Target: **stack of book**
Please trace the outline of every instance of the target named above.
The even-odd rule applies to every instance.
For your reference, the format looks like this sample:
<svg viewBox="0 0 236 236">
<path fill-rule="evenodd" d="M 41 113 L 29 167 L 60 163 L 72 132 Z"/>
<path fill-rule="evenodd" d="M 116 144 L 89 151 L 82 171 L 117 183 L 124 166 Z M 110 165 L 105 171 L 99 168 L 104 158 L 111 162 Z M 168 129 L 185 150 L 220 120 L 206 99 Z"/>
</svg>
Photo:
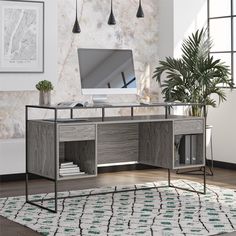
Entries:
<svg viewBox="0 0 236 236">
<path fill-rule="evenodd" d="M 60 176 L 65 177 L 65 176 L 69 176 L 80 175 L 85 174 L 85 172 L 81 172 L 80 169 L 80 167 L 76 164 L 75 164 L 72 162 L 64 162 L 66 163 L 61 163 L 60 166 L 59 172 Z"/>
</svg>

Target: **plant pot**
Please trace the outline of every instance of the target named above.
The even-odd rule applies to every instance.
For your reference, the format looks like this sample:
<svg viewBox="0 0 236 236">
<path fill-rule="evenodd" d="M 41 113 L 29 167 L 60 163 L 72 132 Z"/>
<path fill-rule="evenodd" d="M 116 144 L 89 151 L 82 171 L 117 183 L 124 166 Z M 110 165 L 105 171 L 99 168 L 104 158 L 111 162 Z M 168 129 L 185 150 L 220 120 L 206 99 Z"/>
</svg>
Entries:
<svg viewBox="0 0 236 236">
<path fill-rule="evenodd" d="M 49 91 L 44 92 L 46 91 L 40 91 L 39 94 L 39 105 L 41 106 L 46 105 L 50 105 L 51 103 L 51 92 Z"/>
<path fill-rule="evenodd" d="M 210 146 L 211 139 L 212 131 L 213 126 L 209 125 L 206 125 L 206 145 L 207 147 Z"/>
<path fill-rule="evenodd" d="M 213 126 L 209 125 L 206 125 L 206 159 L 211 159 L 212 162 L 213 162 L 213 152 L 212 148 L 213 150 L 212 141 L 212 130 Z M 213 163 L 212 164 L 211 162 L 211 164 L 213 168 Z"/>
</svg>

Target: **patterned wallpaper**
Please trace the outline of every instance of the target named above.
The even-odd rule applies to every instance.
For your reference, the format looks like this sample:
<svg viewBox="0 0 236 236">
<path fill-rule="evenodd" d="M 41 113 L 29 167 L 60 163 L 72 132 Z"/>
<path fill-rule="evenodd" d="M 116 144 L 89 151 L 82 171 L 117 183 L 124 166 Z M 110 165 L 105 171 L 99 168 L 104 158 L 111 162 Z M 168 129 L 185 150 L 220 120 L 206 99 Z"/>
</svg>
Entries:
<svg viewBox="0 0 236 236">
<path fill-rule="evenodd" d="M 75 1 L 69 0 L 58 0 L 58 77 L 58 81 L 52 94 L 52 102 L 54 103 L 66 100 L 91 100 L 91 97 L 81 95 L 77 49 L 78 47 L 89 48 L 127 48 L 133 50 L 136 75 L 138 79 L 139 88 L 138 97 L 144 99 L 150 99 L 157 100 L 159 96 L 159 89 L 155 81 L 151 79 L 153 72 L 158 60 L 158 0 L 143 0 L 143 7 L 145 15 L 145 19 L 136 19 L 136 13 L 138 5 L 138 0 L 113 1 L 114 12 L 117 23 L 114 27 L 107 24 L 110 8 L 110 0 L 78 0 L 78 12 L 79 20 L 82 32 L 76 35 L 71 33 L 75 17 Z M 16 92 L 12 92 L 0 92 L 0 139 L 17 138 L 24 137 L 24 106 L 27 104 L 38 104 L 38 91 L 24 91 Z M 133 95 L 110 95 L 110 100 L 119 102 L 126 101 L 134 101 L 137 97 Z M 124 109 L 114 111 L 110 111 L 110 115 L 118 114 L 125 115 L 128 111 Z M 100 111 L 90 111 L 90 115 L 84 111 L 83 116 L 96 115 Z M 48 117 L 51 113 L 40 113 L 40 117 Z M 33 118 L 39 115 L 36 111 L 30 114 Z M 135 112 L 139 113 L 147 112 L 144 110 Z"/>
</svg>

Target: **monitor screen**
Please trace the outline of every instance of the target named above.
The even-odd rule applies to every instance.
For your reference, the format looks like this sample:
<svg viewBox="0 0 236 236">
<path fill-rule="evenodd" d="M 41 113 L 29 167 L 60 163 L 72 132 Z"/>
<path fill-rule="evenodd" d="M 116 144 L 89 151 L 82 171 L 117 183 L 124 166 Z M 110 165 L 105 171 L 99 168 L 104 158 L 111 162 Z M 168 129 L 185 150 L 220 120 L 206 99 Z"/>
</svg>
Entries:
<svg viewBox="0 0 236 236">
<path fill-rule="evenodd" d="M 81 85 L 83 94 L 99 94 L 122 93 L 136 93 L 136 80 L 133 59 L 132 50 L 102 49 L 78 49 L 79 64 L 80 68 Z"/>
</svg>

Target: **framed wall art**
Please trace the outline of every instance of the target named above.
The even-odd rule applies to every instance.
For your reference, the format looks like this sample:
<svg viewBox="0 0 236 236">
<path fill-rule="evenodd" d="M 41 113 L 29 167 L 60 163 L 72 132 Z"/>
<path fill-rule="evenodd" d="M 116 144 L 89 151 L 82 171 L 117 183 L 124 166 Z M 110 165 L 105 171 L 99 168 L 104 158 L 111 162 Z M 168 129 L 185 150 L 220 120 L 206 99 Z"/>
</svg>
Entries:
<svg viewBox="0 0 236 236">
<path fill-rule="evenodd" d="M 0 0 L 0 73 L 44 73 L 44 2 L 36 1 L 22 1 Z"/>
</svg>

